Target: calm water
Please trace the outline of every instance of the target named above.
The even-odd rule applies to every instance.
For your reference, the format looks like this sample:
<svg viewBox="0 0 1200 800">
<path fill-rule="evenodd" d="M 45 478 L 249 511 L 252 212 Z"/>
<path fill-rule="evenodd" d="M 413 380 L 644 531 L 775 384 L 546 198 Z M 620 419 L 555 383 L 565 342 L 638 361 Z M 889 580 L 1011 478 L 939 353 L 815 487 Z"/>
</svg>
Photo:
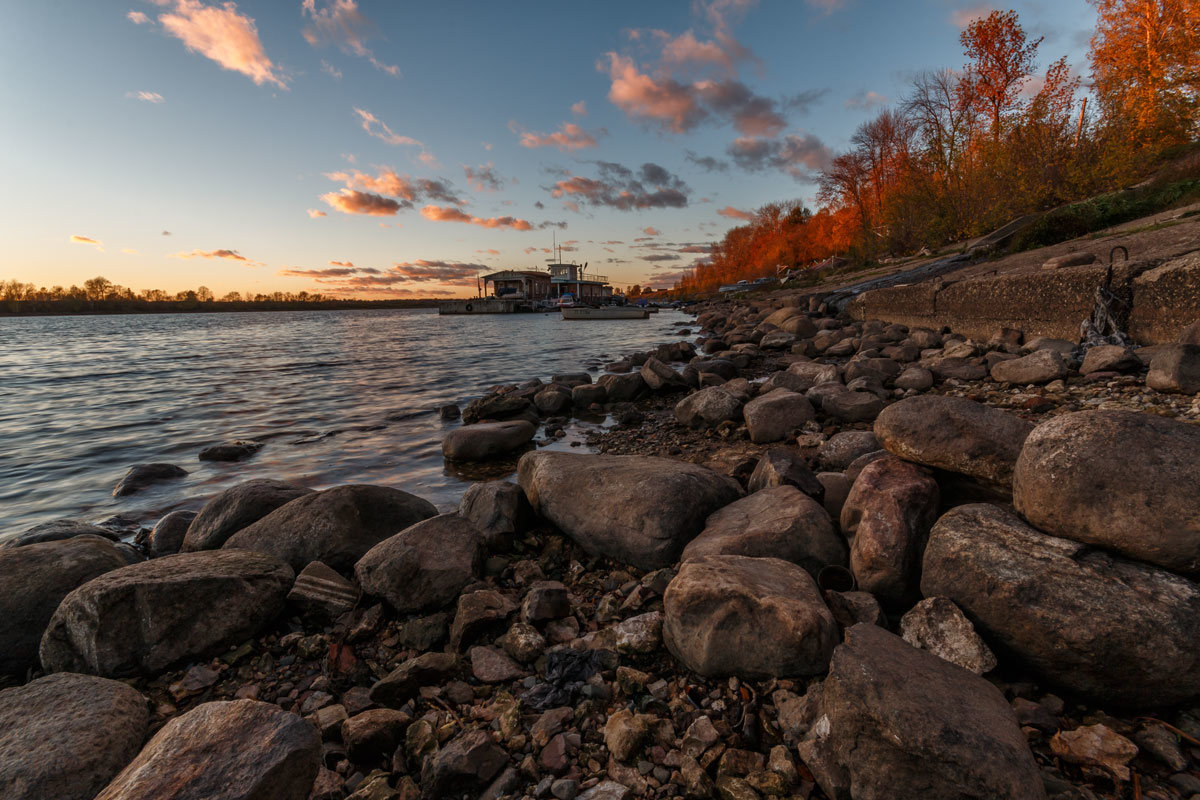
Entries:
<svg viewBox="0 0 1200 800">
<path fill-rule="evenodd" d="M 456 504 L 466 480 L 449 472 L 440 455 L 440 439 L 451 424 L 437 419 L 437 405 L 467 402 L 493 385 L 583 369 L 629 352 L 676 339 L 673 324 L 691 318 L 666 310 L 645 321 L 564 322 L 555 314 L 440 317 L 431 310 L 358 311 L 14 318 L 0 319 L 0 535 L 60 517 L 97 521 L 119 514 L 148 524 L 172 508 L 199 508 L 204 499 L 237 482 L 256 477 L 275 477 L 318 488 L 349 482 L 388 484 L 426 497 L 444 510 Z M 118 500 L 109 493 L 130 465 L 155 461 L 177 463 L 190 475 Z M 205 446 L 232 439 L 266 440 L 266 446 L 249 461 L 231 464 L 200 462 L 196 454 Z"/>
</svg>

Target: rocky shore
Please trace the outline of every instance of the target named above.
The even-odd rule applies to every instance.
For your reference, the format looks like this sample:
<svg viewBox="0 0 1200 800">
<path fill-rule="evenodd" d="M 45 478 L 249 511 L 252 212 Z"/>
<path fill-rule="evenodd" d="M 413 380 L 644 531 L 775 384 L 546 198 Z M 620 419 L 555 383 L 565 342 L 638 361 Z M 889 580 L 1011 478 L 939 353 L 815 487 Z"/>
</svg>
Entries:
<svg viewBox="0 0 1200 800">
<path fill-rule="evenodd" d="M 474 483 L 451 514 L 400 488 L 349 484 L 318 492 L 277 481 L 252 480 L 218 494 L 197 514 L 173 512 L 129 545 L 100 527 L 62 520 L 0 541 L 0 798 L 342 800 L 441 798 L 820 798 L 860 800 L 891 798 L 1200 798 L 1200 322 L 1180 332 L 1178 343 L 1139 348 L 1031 338 L 1007 328 L 980 342 L 946 331 L 849 320 L 804 297 L 700 306 L 699 336 L 611 362 L 597 379 L 588 371 L 498 387 L 466 406 L 442 446 L 447 462 L 516 470 L 516 480 Z M 588 434 L 589 453 L 546 446 L 565 438 L 575 419 L 615 421 Z M 174 475 L 170 465 L 139 465 L 121 482 L 120 492 Z"/>
</svg>

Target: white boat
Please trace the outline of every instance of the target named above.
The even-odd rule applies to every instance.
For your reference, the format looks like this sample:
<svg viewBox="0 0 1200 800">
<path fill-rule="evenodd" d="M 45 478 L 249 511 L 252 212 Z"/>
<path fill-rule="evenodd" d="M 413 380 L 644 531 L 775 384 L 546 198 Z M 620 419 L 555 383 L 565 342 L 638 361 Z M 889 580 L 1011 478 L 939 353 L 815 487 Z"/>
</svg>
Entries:
<svg viewBox="0 0 1200 800">
<path fill-rule="evenodd" d="M 562 308 L 562 319 L 567 320 L 607 320 L 630 319 L 648 319 L 650 312 L 646 309 L 628 306 L 613 306 L 595 307 L 577 306 Z"/>
</svg>

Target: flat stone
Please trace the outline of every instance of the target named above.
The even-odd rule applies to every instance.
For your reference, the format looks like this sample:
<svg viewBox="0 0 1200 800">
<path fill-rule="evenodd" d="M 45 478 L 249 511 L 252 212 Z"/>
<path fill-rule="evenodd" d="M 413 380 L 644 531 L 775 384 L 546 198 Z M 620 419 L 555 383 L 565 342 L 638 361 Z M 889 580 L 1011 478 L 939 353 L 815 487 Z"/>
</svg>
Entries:
<svg viewBox="0 0 1200 800">
<path fill-rule="evenodd" d="M 456 461 L 485 461 L 505 456 L 525 446 L 534 436 L 536 429 L 532 423 L 524 420 L 510 420 L 508 421 L 479 423 L 463 426 L 447 433 L 442 442 L 442 452 L 446 459 Z"/>
<path fill-rule="evenodd" d="M 299 608 L 304 615 L 313 617 L 319 620 L 331 621 L 354 608 L 357 603 L 360 593 L 358 587 L 321 562 L 311 562 L 299 574 L 287 596 L 288 602 Z"/>
</svg>

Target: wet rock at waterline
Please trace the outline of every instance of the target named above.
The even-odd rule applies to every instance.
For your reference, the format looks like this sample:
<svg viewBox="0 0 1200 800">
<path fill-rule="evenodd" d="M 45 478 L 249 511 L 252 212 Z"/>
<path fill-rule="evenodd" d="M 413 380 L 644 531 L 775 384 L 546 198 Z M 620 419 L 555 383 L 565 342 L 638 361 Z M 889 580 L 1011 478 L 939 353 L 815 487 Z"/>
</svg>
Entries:
<svg viewBox="0 0 1200 800">
<path fill-rule="evenodd" d="M 709 514 L 741 497 L 741 490 L 732 479 L 695 464 L 668 459 L 633 456 L 587 455 L 544 451 L 525 454 L 518 464 L 519 482 L 534 509 L 588 551 L 647 569 L 667 566 L 674 562 L 686 543 L 700 532 Z"/>
<path fill-rule="evenodd" d="M 126 561 L 120 550 L 110 540 L 91 535 L 83 535 L 64 540 L 41 542 L 20 547 L 0 549 L 0 649 L 0 674 L 21 675 L 38 663 L 38 649 L 44 632 L 64 597 L 80 586 L 103 574 L 126 566 Z"/>
<path fill-rule="evenodd" d="M 238 484 L 217 494 L 205 504 L 189 526 L 181 549 L 185 552 L 216 549 L 222 546 L 229 537 L 295 499 L 313 492 L 311 489 L 272 479 L 255 479 Z"/>
<path fill-rule="evenodd" d="M 69 593 L 55 611 L 40 642 L 41 665 L 49 672 L 68 671 L 116 677 L 156 673 L 184 659 L 204 656 L 251 637 L 282 610 L 295 575 L 287 565 L 274 557 L 243 550 L 223 550 L 167 556 L 104 573 Z"/>
<path fill-rule="evenodd" d="M 816 720 L 799 746 L 799 754 L 828 796 L 858 800 L 892 800 L 896 798 L 920 798 L 924 800 L 1045 800 L 1040 772 L 1014 714 L 1000 691 L 987 681 L 936 656 L 914 648 L 896 636 L 875 625 L 859 624 L 848 630 L 845 642 L 834 651 L 828 678 L 822 683 Z"/>
<path fill-rule="evenodd" d="M 426 500 L 398 489 L 369 485 L 346 485 L 302 496 L 282 506 L 229 538 L 223 547 L 254 550 L 272 555 L 285 561 L 298 571 L 313 561 L 319 561 L 336 570 L 347 571 L 372 547 L 419 521 L 435 516 L 438 510 Z"/>
<path fill-rule="evenodd" d="M 137 464 L 128 471 L 115 486 L 112 492 L 112 497 L 122 497 L 132 494 L 157 483 L 186 476 L 188 472 L 180 467 L 170 464 L 163 463 Z"/>
<path fill-rule="evenodd" d="M 30 528 L 22 533 L 12 535 L 0 540 L 0 550 L 25 546 L 31 544 L 64 540 L 83 535 L 97 536 L 117 541 L 117 536 L 105 528 L 90 524 L 67 519 L 63 519 L 40 524 Z"/>
<path fill-rule="evenodd" d="M 271 704 L 249 700 L 206 702 L 185 714 L 169 721 L 147 744 L 140 754 L 98 795 L 95 800 L 148 800 L 153 797 L 177 800 L 305 800 L 319 769 L 321 745 L 317 731 L 300 717 Z"/>
<path fill-rule="evenodd" d="M 367 594 L 383 599 L 399 613 L 409 613 L 428 608 L 436 608 L 451 602 L 481 569 L 484 554 L 483 537 L 475 526 L 457 514 L 443 514 L 417 523 L 375 545 L 355 564 L 354 571 L 360 585 Z"/>
<path fill-rule="evenodd" d="M 1200 427 L 1156 415 L 1116 410 L 1098 410 L 1059 415 L 1039 425 L 1026 440 L 1017 463 L 1013 485 L 1015 507 L 1030 523 L 1049 534 L 1100 547 L 1132 558 L 1188 574 L 1200 573 L 1200 438 Z"/>
<path fill-rule="evenodd" d="M 198 457 L 202 461 L 225 462 L 236 462 L 246 460 L 258 452 L 263 447 L 263 443 L 251 440 L 238 440 L 236 441 L 226 442 L 208 447 L 201 450 Z"/>
<path fill-rule="evenodd" d="M 447 433 L 442 442 L 442 450 L 444 458 L 454 461 L 486 461 L 507 455 L 525 446 L 534 436 L 537 427 L 525 420 L 511 420 L 498 422 L 480 423 L 465 425 Z"/>
<path fill-rule="evenodd" d="M 921 590 L 927 597 L 945 596 L 955 603 L 974 623 L 982 636 L 1052 683 L 1105 702 L 1123 705 L 1170 705 L 1200 697 L 1200 655 L 1194 646 L 1200 635 L 1200 585 L 1171 572 L 1124 559 L 1035 530 L 1010 511 L 990 504 L 960 505 L 943 515 L 933 528 L 924 556 Z"/>
<path fill-rule="evenodd" d="M 737 555 L 711 555 L 684 562 L 664 595 L 663 640 L 671 653 L 692 671 L 711 677 L 732 675 L 752 679 L 812 675 L 823 672 L 838 638 L 838 628 L 812 577 L 799 565 L 773 558 L 754 558 Z"/>
<path fill-rule="evenodd" d="M 905 460 L 962 474 L 1005 487 L 1011 483 L 1013 471 L 1022 446 L 1034 425 L 1010 413 L 963 398 L 923 395 L 902 400 L 886 408 L 875 421 L 874 433 L 884 448 Z"/>
<path fill-rule="evenodd" d="M 25 685 L 0 691 L 0 797 L 11 800 L 91 800 L 137 754 L 146 735 L 149 719 L 148 701 L 140 692 L 115 680 L 71 673 L 56 673 L 35 680 Z"/>
<path fill-rule="evenodd" d="M 847 557 L 845 541 L 835 530 L 832 522 L 822 505 L 793 486 L 784 485 L 762 490 L 732 503 L 708 517 L 704 530 L 684 548 L 680 560 L 686 561 L 709 555 L 737 555 L 783 559 L 802 566 L 814 577 L 828 564 L 845 565 Z"/>
<path fill-rule="evenodd" d="M 180 551 L 190 525 L 197 516 L 197 512 L 180 510 L 168 513 L 156 523 L 150 533 L 149 540 L 149 548 L 155 556 L 171 555 Z"/>
</svg>

